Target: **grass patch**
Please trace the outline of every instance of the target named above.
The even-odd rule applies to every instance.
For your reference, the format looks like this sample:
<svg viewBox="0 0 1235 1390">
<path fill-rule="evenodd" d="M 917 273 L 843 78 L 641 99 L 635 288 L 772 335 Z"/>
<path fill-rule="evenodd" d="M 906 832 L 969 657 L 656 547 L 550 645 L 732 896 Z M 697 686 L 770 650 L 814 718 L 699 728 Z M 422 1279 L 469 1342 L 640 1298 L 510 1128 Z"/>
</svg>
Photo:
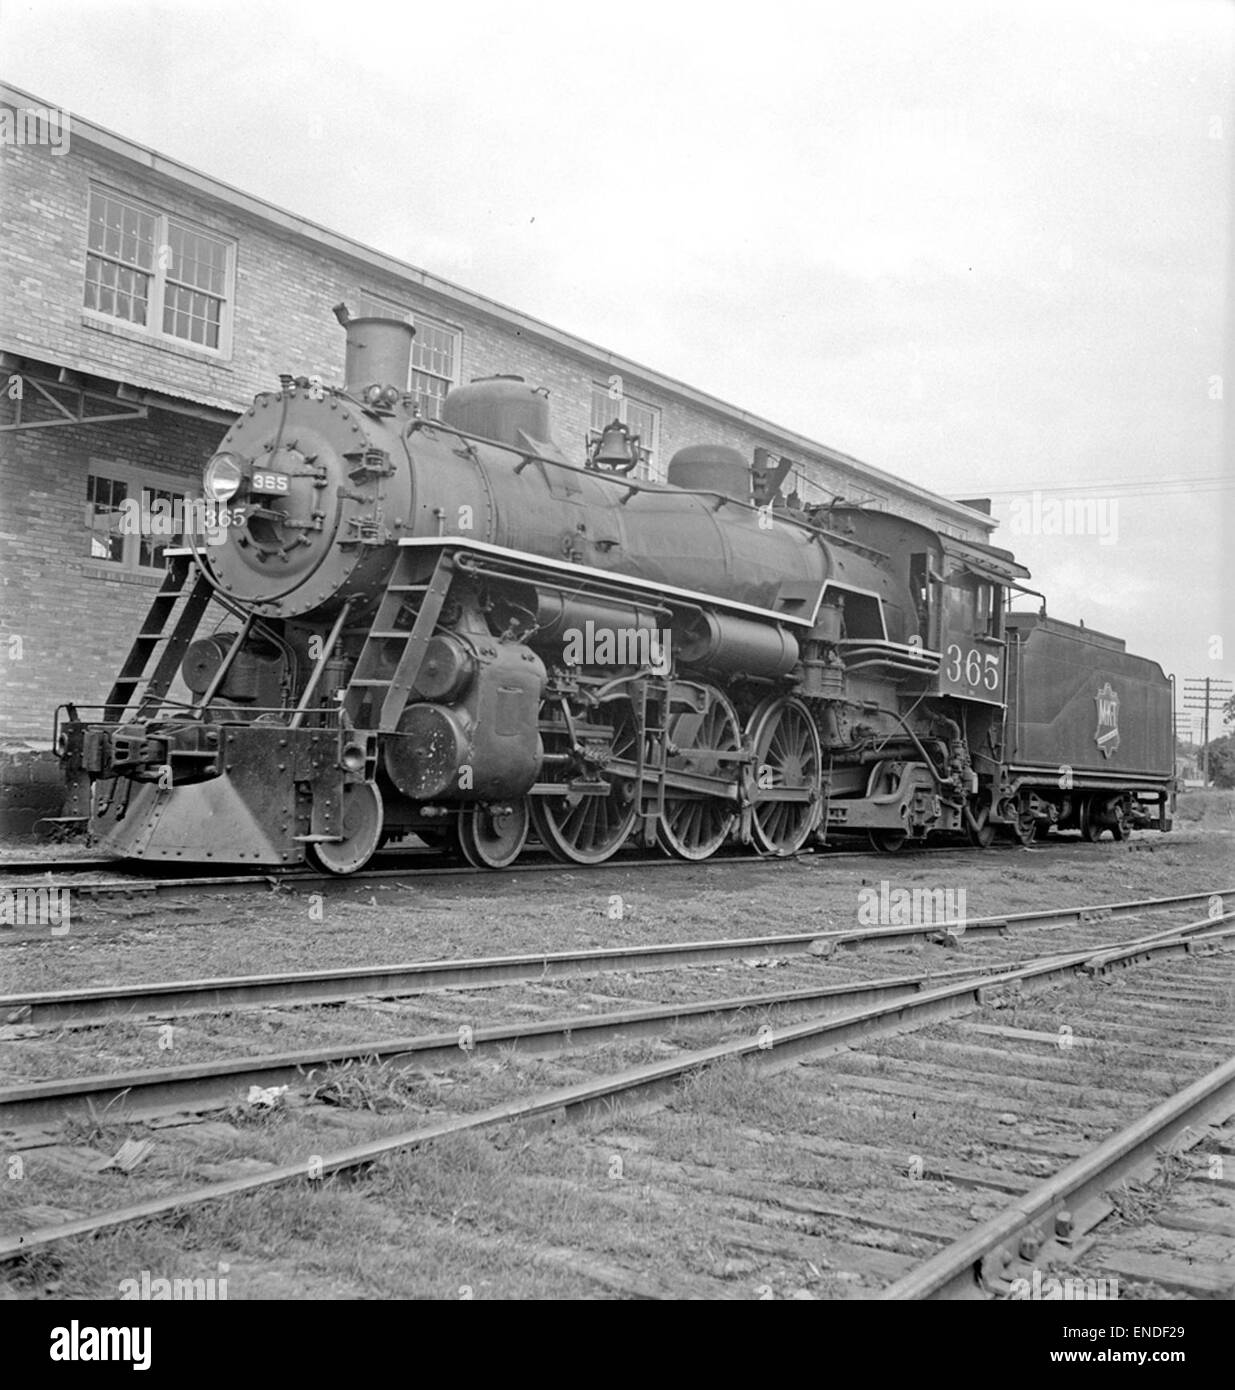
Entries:
<svg viewBox="0 0 1235 1390">
<path fill-rule="evenodd" d="M 1235 790 L 1210 788 L 1187 790 L 1177 796 L 1175 819 L 1190 825 L 1217 828 L 1235 829 Z"/>
<path fill-rule="evenodd" d="M 1114 1215 L 1127 1226 L 1143 1226 L 1170 1198 L 1183 1182 L 1195 1175 L 1195 1164 L 1185 1155 L 1173 1150 L 1160 1151 L 1158 1165 L 1152 1175 L 1144 1181 L 1125 1182 L 1105 1193 L 1114 1208 Z"/>
<path fill-rule="evenodd" d="M 422 1073 L 371 1060 L 353 1059 L 327 1069 L 325 1076 L 310 1092 L 311 1098 L 320 1102 L 345 1109 L 366 1111 L 373 1114 L 386 1114 L 405 1111 L 412 1107 L 428 1109 L 439 1103 L 440 1092 Z"/>
</svg>

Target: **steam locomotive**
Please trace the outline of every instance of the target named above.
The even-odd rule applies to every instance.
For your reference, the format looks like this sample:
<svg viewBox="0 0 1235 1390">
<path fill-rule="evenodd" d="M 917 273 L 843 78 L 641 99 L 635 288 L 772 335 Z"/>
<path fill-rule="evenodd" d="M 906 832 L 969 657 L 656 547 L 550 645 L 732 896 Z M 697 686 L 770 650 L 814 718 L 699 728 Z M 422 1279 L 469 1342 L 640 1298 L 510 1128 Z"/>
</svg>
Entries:
<svg viewBox="0 0 1235 1390">
<path fill-rule="evenodd" d="M 347 335 L 345 386 L 283 376 L 280 391 L 258 395 L 204 468 L 204 494 L 233 524 L 168 551 L 165 579 L 103 706 L 57 710 L 57 744 L 69 788 L 67 811 L 106 852 L 126 858 L 292 866 L 307 861 L 339 875 L 359 870 L 382 844 L 415 836 L 491 869 L 509 865 L 531 839 L 565 862 L 597 865 L 631 844 L 701 861 L 732 841 L 778 856 L 848 835 L 885 852 L 945 835 L 986 847 L 999 830 L 1024 842 L 1052 826 L 1123 838 L 1135 825 L 1169 829 L 1173 795 L 1172 688 L 1157 664 L 1128 654 L 1120 640 L 1010 606 L 1028 573 L 1006 550 L 943 535 L 914 521 L 853 505 L 806 507 L 781 492 L 785 470 L 756 472 L 736 450 L 700 445 L 675 454 L 664 485 L 638 478 L 641 442 L 618 417 L 573 461 L 552 442 L 547 395 L 516 378 L 485 378 L 451 391 L 437 420 L 422 418 L 405 392 L 414 327 L 394 319 L 354 318 L 336 309 Z"/>
</svg>

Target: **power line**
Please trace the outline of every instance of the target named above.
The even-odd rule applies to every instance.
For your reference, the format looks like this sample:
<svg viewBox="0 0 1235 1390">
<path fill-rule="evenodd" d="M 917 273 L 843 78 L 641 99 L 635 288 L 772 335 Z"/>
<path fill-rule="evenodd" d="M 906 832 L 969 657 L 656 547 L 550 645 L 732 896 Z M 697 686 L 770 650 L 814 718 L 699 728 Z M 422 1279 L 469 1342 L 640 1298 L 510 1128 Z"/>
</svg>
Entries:
<svg viewBox="0 0 1235 1390">
<path fill-rule="evenodd" d="M 1210 714 L 1214 708 L 1220 709 L 1232 695 L 1232 684 L 1229 680 L 1207 677 L 1203 678 L 1186 678 L 1184 682 L 1184 704 L 1187 709 L 1202 712 L 1203 720 L 1202 751 L 1202 784 L 1207 787 L 1209 782 L 1209 740 Z"/>
<path fill-rule="evenodd" d="M 1223 475 L 1201 478 L 1181 477 L 1168 477 L 1156 480 L 1144 479 L 1076 484 L 1058 484 L 1024 483 L 1014 488 L 973 486 L 966 490 L 968 496 L 1010 497 L 1036 493 L 1052 495 L 1092 492 L 1125 495 L 1155 495 L 1222 490 L 1235 487 L 1235 478 Z"/>
</svg>

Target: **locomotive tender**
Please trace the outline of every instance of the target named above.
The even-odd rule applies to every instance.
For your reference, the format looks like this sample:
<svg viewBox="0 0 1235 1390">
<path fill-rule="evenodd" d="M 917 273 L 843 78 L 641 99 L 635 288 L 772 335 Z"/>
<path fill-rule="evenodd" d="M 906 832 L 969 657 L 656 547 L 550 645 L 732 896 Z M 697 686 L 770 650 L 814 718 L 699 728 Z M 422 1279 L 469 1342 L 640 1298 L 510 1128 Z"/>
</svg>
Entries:
<svg viewBox="0 0 1235 1390">
<path fill-rule="evenodd" d="M 383 843 L 412 834 L 490 868 L 510 864 L 531 837 L 563 861 L 595 865 L 631 843 L 702 861 L 732 839 L 781 855 L 842 835 L 860 835 L 883 852 L 949 833 L 986 847 L 999 828 L 1025 842 L 1052 825 L 1123 838 L 1135 824 L 1167 830 L 1173 795 L 1172 688 L 1157 664 L 1126 654 L 1122 641 L 1041 616 L 1012 613 L 1009 597 L 1029 574 L 1008 552 L 853 505 L 803 508 L 733 450 L 700 445 L 675 454 L 665 485 L 636 479 L 640 442 L 616 419 L 575 463 L 552 442 L 546 394 L 514 378 L 486 378 L 450 392 L 438 421 L 420 417 L 405 391 L 414 328 L 396 319 L 351 318 L 338 306 L 348 336 L 344 387 L 285 376 L 232 426 L 203 473 L 206 500 L 229 508 L 226 531 L 169 551 L 166 578 L 98 716 L 70 704 L 57 713 L 58 746 L 70 790 L 65 819 L 83 822 L 104 851 L 128 858 L 359 869 Z"/>
</svg>

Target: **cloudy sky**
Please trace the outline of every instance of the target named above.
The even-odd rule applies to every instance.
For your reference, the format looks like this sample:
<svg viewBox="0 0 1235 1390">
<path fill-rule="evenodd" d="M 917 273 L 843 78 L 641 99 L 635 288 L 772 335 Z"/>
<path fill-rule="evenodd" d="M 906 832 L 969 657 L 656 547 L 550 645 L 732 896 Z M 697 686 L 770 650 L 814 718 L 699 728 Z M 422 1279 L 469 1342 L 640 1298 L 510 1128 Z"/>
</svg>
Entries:
<svg viewBox="0 0 1235 1390">
<path fill-rule="evenodd" d="M 1038 3 L 703 3 L 398 5 L 391 3 L 4 0 L 0 21 L 2 76 L 20 87 L 245 189 L 931 488 L 953 496 L 993 495 L 1003 543 L 1030 565 L 1054 612 L 1118 634 L 1180 676 L 1235 674 L 1235 475 L 1231 461 L 1231 242 L 1235 7 L 1217 0 Z"/>
</svg>

